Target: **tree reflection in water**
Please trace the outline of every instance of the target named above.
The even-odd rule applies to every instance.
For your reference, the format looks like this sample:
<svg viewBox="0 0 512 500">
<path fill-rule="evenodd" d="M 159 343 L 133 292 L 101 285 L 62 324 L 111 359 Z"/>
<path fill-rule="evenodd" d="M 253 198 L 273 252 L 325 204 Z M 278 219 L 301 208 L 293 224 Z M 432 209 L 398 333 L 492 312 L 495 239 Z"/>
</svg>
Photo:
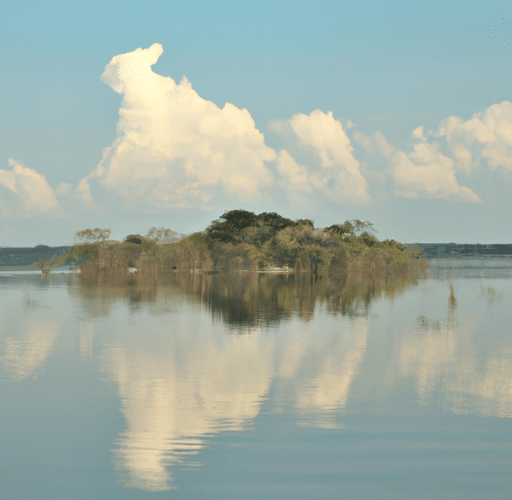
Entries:
<svg viewBox="0 0 512 500">
<path fill-rule="evenodd" d="M 198 303 L 209 310 L 214 318 L 219 318 L 227 324 L 232 332 L 242 333 L 256 326 L 277 326 L 281 321 L 296 316 L 307 322 L 312 318 L 316 307 L 322 307 L 329 313 L 352 317 L 367 317 L 371 301 L 383 295 L 389 297 L 404 291 L 407 286 L 417 284 L 419 268 L 401 269 L 392 273 L 382 269 L 377 272 L 372 267 L 320 276 L 316 276 L 306 273 L 217 273 L 195 272 L 161 274 L 155 268 L 139 269 L 134 275 L 127 272 L 100 272 L 93 266 L 86 266 L 79 275 L 83 286 L 73 292 L 80 295 L 88 315 L 95 316 L 105 316 L 116 301 L 122 301 L 130 305 L 130 310 L 137 310 L 147 303 L 163 312 L 172 306 L 172 300 L 180 299 Z"/>
</svg>

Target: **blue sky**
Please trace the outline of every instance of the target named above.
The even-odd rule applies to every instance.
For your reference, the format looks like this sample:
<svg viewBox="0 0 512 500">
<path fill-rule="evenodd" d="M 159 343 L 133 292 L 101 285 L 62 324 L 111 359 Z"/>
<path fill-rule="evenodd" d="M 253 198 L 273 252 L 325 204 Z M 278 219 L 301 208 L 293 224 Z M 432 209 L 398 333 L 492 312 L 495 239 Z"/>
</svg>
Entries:
<svg viewBox="0 0 512 500">
<path fill-rule="evenodd" d="M 409 242 L 510 243 L 512 170 L 512 93 L 510 64 L 512 9 L 508 2 L 354 2 L 131 2 L 16 2 L 3 9 L 0 62 L 3 73 L 0 96 L 0 202 L 1 246 L 59 245 L 72 243 L 74 232 L 89 227 L 110 227 L 115 240 L 134 232 L 144 234 L 154 225 L 185 233 L 202 230 L 226 210 L 241 208 L 259 213 L 275 211 L 293 219 L 312 218 L 318 228 L 353 218 L 372 221 L 379 237 Z"/>
</svg>

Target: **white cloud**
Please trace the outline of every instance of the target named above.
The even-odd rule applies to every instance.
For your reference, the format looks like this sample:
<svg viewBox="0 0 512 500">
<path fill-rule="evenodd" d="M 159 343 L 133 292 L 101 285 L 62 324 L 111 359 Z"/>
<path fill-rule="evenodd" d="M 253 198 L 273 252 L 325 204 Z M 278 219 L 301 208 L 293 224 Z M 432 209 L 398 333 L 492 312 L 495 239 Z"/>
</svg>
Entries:
<svg viewBox="0 0 512 500">
<path fill-rule="evenodd" d="M 161 44 L 154 44 L 150 48 L 116 56 L 106 67 L 101 78 L 123 97 L 118 126 L 118 137 L 111 147 L 107 148 L 97 169 L 83 180 L 79 188 L 83 198 L 91 200 L 89 180 L 97 175 L 103 185 L 116 191 L 131 204 L 138 202 L 156 208 L 185 207 L 190 206 L 206 208 L 214 196 L 230 197 L 243 201 L 258 201 L 262 195 L 262 190 L 272 185 L 274 179 L 264 163 L 275 158 L 275 151 L 266 145 L 249 112 L 227 102 L 222 109 L 199 96 L 185 77 L 177 85 L 172 78 L 155 74 L 151 68 L 163 52 Z"/>
<path fill-rule="evenodd" d="M 392 147 L 386 140 L 383 134 L 379 131 L 376 135 L 376 141 L 383 155 L 387 157 L 390 164 L 391 174 L 395 182 L 395 195 L 410 198 L 434 198 L 473 203 L 478 203 L 482 201 L 479 196 L 467 187 L 459 185 L 455 177 L 454 161 L 438 151 L 438 144 L 425 142 L 414 145 L 414 151 L 408 154 Z"/>
<path fill-rule="evenodd" d="M 313 153 L 308 158 L 307 167 L 303 165 L 299 166 L 289 153 L 280 152 L 278 171 L 288 180 L 291 193 L 295 186 L 304 192 L 306 185 L 309 189 L 313 188 L 336 202 L 344 202 L 367 203 L 369 199 L 367 182 L 361 173 L 359 161 L 352 154 L 353 149 L 341 123 L 333 118 L 332 112 L 325 113 L 320 110 L 315 110 L 310 115 L 296 114 L 290 120 L 282 121 L 274 121 L 269 124 L 270 128 L 286 137 L 286 128 L 291 128 L 298 145 L 297 151 L 293 154 L 298 157 L 306 150 Z M 296 163 L 293 167 L 291 160 Z"/>
<path fill-rule="evenodd" d="M 471 119 L 464 121 L 459 117 L 451 116 L 441 122 L 436 132 L 429 132 L 434 137 L 445 137 L 448 144 L 458 161 L 456 167 L 469 174 L 473 167 L 479 166 L 482 159 L 486 161 L 493 171 L 500 166 L 508 170 L 512 170 L 512 103 L 506 100 L 501 103 L 492 105 L 483 113 L 474 114 Z"/>
<path fill-rule="evenodd" d="M 248 111 L 227 103 L 221 108 L 199 96 L 185 77 L 178 84 L 171 78 L 155 74 L 151 69 L 164 51 L 160 44 L 114 57 L 106 67 L 102 79 L 123 97 L 117 129 L 119 134 L 113 144 L 105 149 L 98 167 L 80 182 L 77 192 L 82 201 L 94 207 L 90 183 L 94 181 L 106 189 L 108 198 L 118 194 L 132 209 L 148 211 L 187 207 L 211 209 L 225 203 L 226 199 L 255 203 L 270 198 L 270 188 L 277 178 L 277 187 L 285 191 L 293 204 L 314 203 L 321 197 L 336 203 L 369 203 L 368 181 L 384 186 L 384 176 L 394 179 L 396 196 L 436 198 L 481 203 L 480 197 L 469 188 L 459 185 L 455 175 L 458 170 L 469 176 L 484 159 L 493 170 L 500 166 L 512 171 L 512 103 L 506 101 L 489 107 L 484 114 L 477 114 L 467 121 L 452 115 L 441 122 L 436 132 L 419 126 L 412 131 L 413 151 L 408 153 L 391 147 L 381 132 L 369 137 L 356 130 L 350 135 L 372 155 L 377 151 L 389 160 L 387 173 L 366 169 L 356 156 L 346 130 L 355 126 L 351 120 L 337 121 L 331 112 L 316 110 L 307 115 L 300 113 L 287 120 L 274 120 L 267 125 L 282 138 L 285 147 L 278 154 L 268 146 Z M 64 185 L 55 192 L 64 194 L 69 189 Z"/>
<path fill-rule="evenodd" d="M 297 191 L 305 193 L 312 193 L 312 185 L 313 181 L 306 168 L 304 165 L 299 165 L 291 155 L 285 150 L 281 150 L 279 154 L 278 163 L 278 171 L 283 177 L 288 188 L 292 191 Z"/>
<path fill-rule="evenodd" d="M 12 169 L 8 170 L 0 169 L 0 210 L 2 217 L 9 218 L 27 218 L 40 215 L 51 216 L 59 216 L 60 211 L 58 202 L 54 192 L 43 175 L 29 168 L 25 167 L 22 163 L 11 158 L 7 162 Z"/>
<path fill-rule="evenodd" d="M 70 184 L 66 183 L 60 183 L 55 190 L 55 194 L 58 195 L 66 195 L 71 193 L 72 191 L 72 187 Z"/>
<path fill-rule="evenodd" d="M 426 138 L 424 135 L 424 128 L 421 126 L 413 130 L 412 134 L 413 138 L 419 139 L 425 142 Z"/>
</svg>

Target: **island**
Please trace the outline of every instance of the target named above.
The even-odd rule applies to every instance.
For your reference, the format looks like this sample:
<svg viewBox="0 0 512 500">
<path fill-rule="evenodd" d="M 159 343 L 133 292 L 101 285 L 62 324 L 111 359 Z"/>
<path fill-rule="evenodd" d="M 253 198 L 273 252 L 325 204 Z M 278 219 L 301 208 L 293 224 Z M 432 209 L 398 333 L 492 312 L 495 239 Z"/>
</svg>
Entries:
<svg viewBox="0 0 512 500">
<path fill-rule="evenodd" d="M 70 257 L 79 261 L 83 275 L 93 279 L 108 275 L 125 275 L 132 280 L 144 274 L 178 273 L 182 272 L 237 273 L 306 273 L 320 278 L 342 272 L 363 270 L 379 275 L 394 275 L 409 271 L 412 267 L 426 270 L 426 260 L 420 257 L 420 249 L 414 246 L 406 246 L 394 240 L 377 240 L 372 223 L 357 219 L 323 228 L 315 228 L 313 221 L 309 219 L 292 220 L 275 213 L 264 212 L 259 214 L 240 209 L 224 212 L 220 218 L 212 222 L 205 230 L 164 243 L 158 242 L 156 238 L 137 234 L 128 235 L 122 242 L 107 241 L 111 231 L 106 229 L 88 229 L 75 234 L 75 244 L 60 262 Z"/>
</svg>

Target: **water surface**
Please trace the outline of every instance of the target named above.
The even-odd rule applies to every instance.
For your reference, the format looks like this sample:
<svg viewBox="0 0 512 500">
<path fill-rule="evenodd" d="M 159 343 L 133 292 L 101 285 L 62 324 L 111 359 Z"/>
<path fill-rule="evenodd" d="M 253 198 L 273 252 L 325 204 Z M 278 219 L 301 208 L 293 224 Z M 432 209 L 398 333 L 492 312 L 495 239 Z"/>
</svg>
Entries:
<svg viewBox="0 0 512 500">
<path fill-rule="evenodd" d="M 243 276 L 179 275 L 167 280 L 89 284 L 72 274 L 32 274 L 0 273 L 0 450 L 0 489 L 4 498 L 101 499 L 333 499 L 456 499 L 511 498 L 512 490 L 512 303 L 512 259 L 469 259 L 453 261 L 431 260 L 430 277 L 395 285 L 356 284 L 341 280 L 312 282 L 296 276 Z"/>
</svg>

